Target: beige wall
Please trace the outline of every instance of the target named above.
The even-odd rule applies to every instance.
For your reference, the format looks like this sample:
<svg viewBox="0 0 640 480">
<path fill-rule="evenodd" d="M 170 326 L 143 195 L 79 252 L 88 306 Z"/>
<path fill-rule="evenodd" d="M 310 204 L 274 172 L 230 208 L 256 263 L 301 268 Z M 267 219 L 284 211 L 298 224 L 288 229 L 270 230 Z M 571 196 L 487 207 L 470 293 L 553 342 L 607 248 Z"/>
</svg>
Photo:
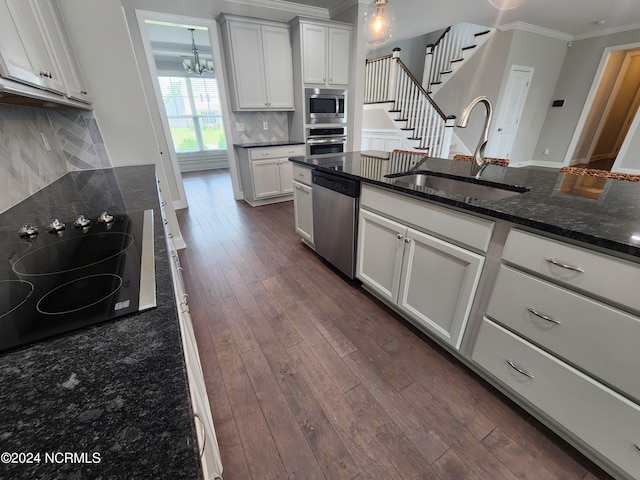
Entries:
<svg viewBox="0 0 640 480">
<path fill-rule="evenodd" d="M 554 91 L 553 99 L 565 99 L 564 106 L 559 108 L 549 106 L 541 133 L 534 152 L 533 160 L 552 162 L 561 166 L 567 153 L 601 60 L 605 48 L 620 45 L 631 44 L 635 42 L 640 42 L 640 29 L 624 32 L 574 41 L 572 47 L 568 49 L 564 64 Z M 640 168 L 640 155 L 635 154 L 636 160 L 630 162 L 636 164 L 636 168 Z M 550 151 L 549 156 L 543 156 L 543 152 L 547 147 Z"/>
</svg>

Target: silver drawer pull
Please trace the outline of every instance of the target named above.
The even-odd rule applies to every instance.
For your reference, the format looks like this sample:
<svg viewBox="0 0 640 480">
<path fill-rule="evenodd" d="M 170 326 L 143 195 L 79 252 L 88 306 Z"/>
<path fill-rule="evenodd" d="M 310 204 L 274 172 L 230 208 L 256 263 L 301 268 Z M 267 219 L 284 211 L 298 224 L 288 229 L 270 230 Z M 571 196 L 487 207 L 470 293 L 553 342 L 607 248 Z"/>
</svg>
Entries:
<svg viewBox="0 0 640 480">
<path fill-rule="evenodd" d="M 204 422 L 198 413 L 194 411 L 194 417 L 198 419 L 202 427 L 201 431 L 202 443 L 201 447 L 200 448 L 200 456 L 201 458 L 204 454 L 206 445 L 207 436 L 206 431 L 206 427 Z"/>
<path fill-rule="evenodd" d="M 551 258 L 546 258 L 546 261 L 562 268 L 582 273 L 584 272 L 584 269 L 578 267 L 563 263 Z"/>
<path fill-rule="evenodd" d="M 561 322 L 551 317 L 542 314 L 538 312 L 533 308 L 530 307 L 526 309 L 534 315 L 546 321 L 559 325 L 561 325 Z"/>
<path fill-rule="evenodd" d="M 507 360 L 508 365 L 521 374 L 532 379 L 534 379 L 534 376 L 528 372 L 525 371 L 515 366 L 513 362 L 509 360 Z"/>
</svg>

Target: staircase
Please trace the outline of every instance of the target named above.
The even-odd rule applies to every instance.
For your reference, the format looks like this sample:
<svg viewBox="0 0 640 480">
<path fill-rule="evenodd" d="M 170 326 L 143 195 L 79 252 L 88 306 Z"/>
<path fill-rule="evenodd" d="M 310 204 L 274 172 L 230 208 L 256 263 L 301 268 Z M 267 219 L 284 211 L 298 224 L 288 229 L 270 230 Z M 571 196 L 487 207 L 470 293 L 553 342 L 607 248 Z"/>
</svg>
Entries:
<svg viewBox="0 0 640 480">
<path fill-rule="evenodd" d="M 449 74 L 449 78 L 473 49 L 467 42 L 471 40 L 478 46 L 478 39 L 486 36 L 494 30 L 466 23 L 447 28 L 435 44 L 428 46 L 425 61 L 425 82 L 422 86 L 399 58 L 400 49 L 396 47 L 390 55 L 366 61 L 365 72 L 364 115 L 372 114 L 372 110 L 383 110 L 395 126 L 394 130 L 403 132 L 402 140 L 385 141 L 383 147 L 374 148 L 388 151 L 399 149 L 421 152 L 430 156 L 448 158 L 450 152 L 455 116 L 447 116 L 436 104 L 431 95 L 434 89 L 440 88 Z M 363 143 L 367 135 L 363 128 Z M 373 149 L 370 145 L 363 149 Z"/>
<path fill-rule="evenodd" d="M 495 32 L 495 28 L 490 28 L 466 22 L 462 22 L 455 25 L 448 27 L 434 44 L 427 45 L 422 85 L 429 94 L 434 95 L 455 73 L 491 36 Z"/>
</svg>

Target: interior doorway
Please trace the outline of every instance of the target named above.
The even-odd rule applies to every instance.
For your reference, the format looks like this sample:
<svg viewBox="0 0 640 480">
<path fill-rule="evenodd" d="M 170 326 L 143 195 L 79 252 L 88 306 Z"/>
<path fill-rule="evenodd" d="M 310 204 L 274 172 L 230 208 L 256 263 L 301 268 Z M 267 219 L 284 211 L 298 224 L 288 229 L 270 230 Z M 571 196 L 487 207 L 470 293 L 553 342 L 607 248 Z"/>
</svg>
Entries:
<svg viewBox="0 0 640 480">
<path fill-rule="evenodd" d="M 175 208 L 187 208 L 182 172 L 213 168 L 228 168 L 234 187 L 234 199 L 239 195 L 238 176 L 232 150 L 233 141 L 230 132 L 230 121 L 219 36 L 216 21 L 148 11 L 135 10 L 165 140 L 169 148 L 168 152 L 181 201 Z M 206 67 L 213 70 L 200 76 L 185 71 L 183 63 L 195 65 L 193 42 Z"/>
<path fill-rule="evenodd" d="M 598 72 L 595 78 L 572 142 L 575 148 L 568 151 L 564 164 L 568 165 L 607 170 L 615 170 L 619 154 L 629 133 L 640 104 L 640 43 L 607 48 L 604 52 Z"/>
</svg>

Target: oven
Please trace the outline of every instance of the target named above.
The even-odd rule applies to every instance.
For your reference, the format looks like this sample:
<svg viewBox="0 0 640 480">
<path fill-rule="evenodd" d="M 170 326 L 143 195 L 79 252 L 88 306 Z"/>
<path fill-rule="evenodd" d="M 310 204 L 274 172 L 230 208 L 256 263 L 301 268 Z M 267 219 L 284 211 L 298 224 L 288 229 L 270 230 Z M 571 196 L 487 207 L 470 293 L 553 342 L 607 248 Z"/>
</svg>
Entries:
<svg viewBox="0 0 640 480">
<path fill-rule="evenodd" d="M 0 350 L 6 350 L 150 308 L 156 306 L 153 236 L 153 210 L 113 215 L 106 212 L 94 218 L 86 218 L 81 215 L 69 221 L 53 220 L 49 226 L 32 226 L 26 223 L 21 229 L 0 230 Z"/>
<path fill-rule="evenodd" d="M 305 88 L 305 106 L 306 110 L 307 124 L 342 123 L 346 123 L 345 103 L 346 95 L 346 90 L 330 89 Z"/>
<path fill-rule="evenodd" d="M 340 154 L 346 151 L 346 127 L 327 127 L 319 128 L 307 128 L 306 134 L 307 155 L 328 154 Z"/>
</svg>

